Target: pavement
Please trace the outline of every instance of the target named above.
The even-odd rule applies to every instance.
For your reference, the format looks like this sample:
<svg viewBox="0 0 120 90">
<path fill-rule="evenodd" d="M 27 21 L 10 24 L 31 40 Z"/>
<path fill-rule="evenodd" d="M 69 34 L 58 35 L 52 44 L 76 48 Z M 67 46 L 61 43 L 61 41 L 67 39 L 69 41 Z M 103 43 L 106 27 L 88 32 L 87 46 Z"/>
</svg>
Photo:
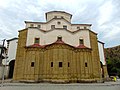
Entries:
<svg viewBox="0 0 120 90">
<path fill-rule="evenodd" d="M 115 82 L 111 81 L 113 82 L 98 83 L 76 83 L 60 84 L 44 83 L 20 83 L 10 82 L 13 80 L 8 79 L 10 80 L 5 80 L 3 84 L 2 84 L 0 80 L 0 90 L 120 90 L 120 79 L 119 79 Z"/>
</svg>

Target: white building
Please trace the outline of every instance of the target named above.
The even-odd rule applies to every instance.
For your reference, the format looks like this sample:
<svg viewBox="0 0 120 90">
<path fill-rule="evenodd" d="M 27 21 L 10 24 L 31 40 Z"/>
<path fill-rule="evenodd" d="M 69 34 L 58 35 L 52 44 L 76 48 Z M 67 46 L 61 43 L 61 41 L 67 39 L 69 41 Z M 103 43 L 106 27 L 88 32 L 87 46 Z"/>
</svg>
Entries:
<svg viewBox="0 0 120 90">
<path fill-rule="evenodd" d="M 36 38 L 40 38 L 40 43 L 38 44 L 43 45 L 53 43 L 55 40 L 56 42 L 56 37 L 58 36 L 62 36 L 63 41 L 64 41 L 69 44 L 73 46 L 78 46 L 79 44 L 79 38 L 84 39 L 84 42 L 85 46 L 90 48 L 91 47 L 90 45 L 90 41 L 89 32 L 91 28 L 91 24 L 72 24 L 71 21 L 72 15 L 68 13 L 61 11 L 53 11 L 51 12 L 47 12 L 46 15 L 46 22 L 33 22 L 25 21 L 26 25 L 26 28 L 29 28 L 27 37 L 27 41 L 26 46 L 28 46 L 34 44 L 34 39 Z M 50 37 L 49 38 L 49 39 L 46 38 Z"/>
<path fill-rule="evenodd" d="M 6 55 L 7 53 L 7 58 L 4 58 L 2 61 L 2 63 L 5 67 L 4 71 L 5 73 L 4 72 L 5 78 L 12 78 L 14 68 L 14 64 L 16 56 L 17 45 L 18 39 L 19 38 L 13 38 L 8 40 L 7 41 L 7 50 L 6 48 L 7 52 Z M 0 79 L 2 76 L 3 72 L 3 68 L 1 68 L 0 72 L 1 70 Z"/>
</svg>

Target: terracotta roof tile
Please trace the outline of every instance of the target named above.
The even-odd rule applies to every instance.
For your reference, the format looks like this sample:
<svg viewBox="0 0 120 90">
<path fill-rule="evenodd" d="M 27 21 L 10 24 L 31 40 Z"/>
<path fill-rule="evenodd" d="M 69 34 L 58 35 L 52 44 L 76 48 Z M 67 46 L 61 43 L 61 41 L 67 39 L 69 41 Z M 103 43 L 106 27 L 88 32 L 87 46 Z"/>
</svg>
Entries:
<svg viewBox="0 0 120 90">
<path fill-rule="evenodd" d="M 76 47 L 68 44 L 63 41 L 58 39 L 58 40 L 53 43 L 44 45 L 34 44 L 26 47 L 33 47 L 44 48 L 51 45 L 56 44 L 62 44 L 70 46 L 74 48 L 89 49 L 91 49 L 83 45 L 82 44 Z"/>
<path fill-rule="evenodd" d="M 89 48 L 87 47 L 82 44 L 81 44 L 75 48 Z"/>
</svg>

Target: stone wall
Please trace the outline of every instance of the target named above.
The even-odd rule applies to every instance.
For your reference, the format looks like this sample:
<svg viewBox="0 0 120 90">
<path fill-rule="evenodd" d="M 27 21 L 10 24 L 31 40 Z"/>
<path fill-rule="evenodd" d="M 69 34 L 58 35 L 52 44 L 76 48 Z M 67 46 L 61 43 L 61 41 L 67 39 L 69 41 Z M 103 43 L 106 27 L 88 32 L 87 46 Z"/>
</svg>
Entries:
<svg viewBox="0 0 120 90">
<path fill-rule="evenodd" d="M 19 32 L 18 46 L 17 47 L 16 59 L 15 63 L 14 72 L 13 79 L 18 80 L 23 79 L 23 73 L 24 69 L 25 65 L 24 67 L 25 53 L 25 49 L 27 34 L 27 29 L 25 29 Z"/>
<path fill-rule="evenodd" d="M 100 64 L 100 59 L 99 55 L 98 46 L 97 34 L 96 34 L 91 31 L 90 32 L 90 40 L 92 51 L 92 58 L 93 62 L 92 60 L 93 65 L 92 69 L 93 67 L 93 76 L 99 80 L 103 77 L 100 76 L 102 76 Z"/>
<path fill-rule="evenodd" d="M 16 80 L 23 80 L 28 81 L 26 80 L 41 81 L 58 81 L 63 82 L 63 81 L 67 82 L 72 81 L 97 81 L 101 79 L 100 61 L 98 49 L 97 39 L 97 35 L 91 32 L 90 31 L 90 35 L 91 49 L 87 48 L 76 48 L 69 45 L 63 44 L 51 44 L 45 47 L 46 48 L 34 47 L 25 47 L 26 45 L 27 30 L 23 30 L 19 32 L 19 36 L 17 52 L 15 66 L 14 74 L 13 79 Z M 59 62 L 62 62 L 62 67 L 59 67 Z M 53 62 L 53 67 L 51 67 L 51 62 Z M 69 68 L 68 65 L 68 61 L 69 63 Z"/>
<path fill-rule="evenodd" d="M 48 81 L 59 80 L 67 81 L 76 80 L 76 81 L 78 80 L 89 79 L 93 79 L 92 74 L 91 66 L 92 66 L 91 54 L 91 50 L 89 49 L 77 49 L 77 50 L 68 46 L 64 45 L 53 45 L 44 49 L 36 48 L 27 48 L 26 53 L 26 59 L 24 63 L 24 80 L 36 80 L 40 81 L 41 80 L 45 81 L 48 80 Z M 59 62 L 62 62 L 63 66 L 61 67 L 59 67 Z M 31 67 L 31 63 L 34 62 L 34 67 Z M 51 62 L 53 62 L 53 67 L 51 67 Z M 87 67 L 85 67 L 85 63 L 87 63 Z M 68 65 L 69 62 L 69 67 Z"/>
</svg>

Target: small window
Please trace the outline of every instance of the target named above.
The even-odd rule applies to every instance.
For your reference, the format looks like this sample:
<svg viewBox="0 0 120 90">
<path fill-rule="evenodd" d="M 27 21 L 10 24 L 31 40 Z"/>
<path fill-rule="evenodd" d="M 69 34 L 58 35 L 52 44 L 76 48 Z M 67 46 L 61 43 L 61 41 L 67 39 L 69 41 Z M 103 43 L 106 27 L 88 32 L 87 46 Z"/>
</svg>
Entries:
<svg viewBox="0 0 120 90">
<path fill-rule="evenodd" d="M 30 27 L 34 27 L 34 24 L 30 24 Z"/>
<path fill-rule="evenodd" d="M 77 29 L 80 29 L 80 27 L 77 27 Z"/>
<path fill-rule="evenodd" d="M 87 27 L 84 27 L 84 29 L 87 29 Z"/>
<path fill-rule="evenodd" d="M 62 62 L 59 62 L 59 67 L 62 67 Z"/>
<path fill-rule="evenodd" d="M 70 67 L 70 63 L 68 61 L 68 67 Z"/>
<path fill-rule="evenodd" d="M 57 16 L 54 16 L 54 18 L 57 18 Z"/>
<path fill-rule="evenodd" d="M 31 67 L 34 67 L 34 62 L 31 62 Z"/>
<path fill-rule="evenodd" d="M 55 27 L 55 25 L 51 25 L 51 29 L 54 29 Z"/>
<path fill-rule="evenodd" d="M 38 25 L 38 28 L 41 28 L 41 25 Z"/>
<path fill-rule="evenodd" d="M 84 44 L 84 43 L 83 39 L 81 39 L 79 40 L 80 44 Z"/>
<path fill-rule="evenodd" d="M 58 36 L 57 38 L 58 40 L 62 40 L 62 36 Z"/>
<path fill-rule="evenodd" d="M 85 67 L 87 67 L 87 63 L 85 63 Z"/>
<path fill-rule="evenodd" d="M 39 40 L 41 40 L 39 38 L 35 38 L 35 39 L 34 43 L 37 44 L 39 44 Z"/>
<path fill-rule="evenodd" d="M 65 29 L 67 29 L 67 26 L 65 25 L 62 27 Z"/>
<path fill-rule="evenodd" d="M 61 24 L 61 22 L 57 22 L 57 24 Z"/>
<path fill-rule="evenodd" d="M 53 62 L 51 62 L 51 67 L 53 67 Z"/>
</svg>

